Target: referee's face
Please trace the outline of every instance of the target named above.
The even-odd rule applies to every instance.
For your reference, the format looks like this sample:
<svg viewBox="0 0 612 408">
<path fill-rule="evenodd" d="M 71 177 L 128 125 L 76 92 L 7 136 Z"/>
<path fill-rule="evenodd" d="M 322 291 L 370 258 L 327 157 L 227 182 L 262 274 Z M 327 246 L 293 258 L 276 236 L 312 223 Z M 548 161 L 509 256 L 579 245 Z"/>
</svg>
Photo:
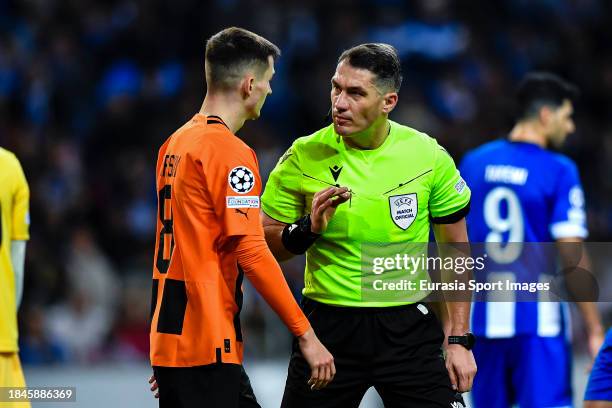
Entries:
<svg viewBox="0 0 612 408">
<path fill-rule="evenodd" d="M 331 81 L 332 86 L 331 93 L 332 115 L 335 132 L 342 136 L 351 136 L 365 131 L 384 114 L 385 98 L 374 84 L 375 74 L 366 69 L 356 68 L 351 65 L 344 59 L 338 65 L 335 73 Z"/>
</svg>

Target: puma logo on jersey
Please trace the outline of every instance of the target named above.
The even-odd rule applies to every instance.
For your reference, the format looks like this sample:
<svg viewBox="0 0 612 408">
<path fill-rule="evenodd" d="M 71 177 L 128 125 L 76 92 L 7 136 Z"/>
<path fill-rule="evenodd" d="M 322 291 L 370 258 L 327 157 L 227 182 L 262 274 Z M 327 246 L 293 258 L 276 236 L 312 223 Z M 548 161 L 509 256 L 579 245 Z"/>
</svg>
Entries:
<svg viewBox="0 0 612 408">
<path fill-rule="evenodd" d="M 248 211 L 247 213 L 248 209 L 247 211 L 243 211 L 238 209 L 235 209 L 235 212 L 243 215 L 248 219 Z"/>
</svg>

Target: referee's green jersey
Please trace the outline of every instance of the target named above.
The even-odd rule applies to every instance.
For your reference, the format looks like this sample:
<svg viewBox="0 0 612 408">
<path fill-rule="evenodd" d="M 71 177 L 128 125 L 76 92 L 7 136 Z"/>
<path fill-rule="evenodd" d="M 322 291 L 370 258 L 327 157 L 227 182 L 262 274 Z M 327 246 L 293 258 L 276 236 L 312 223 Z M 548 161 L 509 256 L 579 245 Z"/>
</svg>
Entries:
<svg viewBox="0 0 612 408">
<path fill-rule="evenodd" d="M 367 243 L 390 244 L 412 242 L 429 242 L 430 222 L 445 223 L 457 221 L 467 213 L 471 194 L 448 153 L 432 137 L 390 120 L 390 134 L 381 146 L 372 150 L 362 150 L 347 146 L 331 125 L 308 136 L 297 139 L 288 151 L 283 155 L 270 175 L 262 199 L 262 209 L 269 217 L 285 223 L 291 223 L 310 212 L 313 194 L 331 185 L 346 186 L 353 192 L 351 200 L 339 206 L 326 231 L 307 251 L 304 296 L 323 303 L 344 306 L 390 306 L 413 303 L 409 300 L 396 302 L 364 300 L 362 296 L 362 244 Z"/>
</svg>

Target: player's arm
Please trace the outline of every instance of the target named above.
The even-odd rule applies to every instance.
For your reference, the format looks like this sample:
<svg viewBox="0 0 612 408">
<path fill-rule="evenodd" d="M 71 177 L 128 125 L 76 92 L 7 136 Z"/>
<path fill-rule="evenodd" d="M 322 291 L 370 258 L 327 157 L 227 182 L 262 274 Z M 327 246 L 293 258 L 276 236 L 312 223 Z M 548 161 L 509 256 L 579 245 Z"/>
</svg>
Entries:
<svg viewBox="0 0 612 408">
<path fill-rule="evenodd" d="M 582 287 L 590 280 L 582 280 L 583 273 L 589 273 L 592 269 L 590 258 L 584 246 L 583 239 L 578 237 L 557 238 L 557 245 L 564 271 L 568 271 L 566 278 L 567 286 L 570 291 L 574 288 Z M 576 304 L 584 323 L 587 334 L 589 354 L 593 360 L 595 358 L 604 341 L 605 335 L 601 320 L 600 314 L 594 302 L 577 301 Z"/>
<path fill-rule="evenodd" d="M 252 284 L 295 336 L 298 338 L 300 348 L 311 369 L 311 376 L 309 383 L 315 390 L 324 387 L 333 379 L 336 371 L 332 356 L 326 348 L 321 344 L 305 316 L 295 300 L 287 284 L 280 267 L 270 251 L 263 236 L 259 235 L 236 237 L 237 244 L 235 250 L 239 264 Z"/>
<path fill-rule="evenodd" d="M 334 376 L 335 368 L 331 354 L 318 340 L 306 318 L 296 302 L 285 280 L 281 270 L 266 244 L 259 214 L 259 197 L 261 184 L 256 157 L 252 150 L 237 151 L 234 157 L 215 155 L 203 161 L 203 174 L 209 175 L 207 188 L 213 200 L 216 213 L 223 229 L 225 244 L 236 254 L 238 262 L 253 285 L 298 339 L 300 348 L 311 369 L 310 385 L 314 388 L 324 387 Z M 238 168 L 251 183 L 248 192 L 234 182 L 235 172 Z M 241 199 L 247 192 L 250 197 L 249 202 Z"/>
<path fill-rule="evenodd" d="M 11 251 L 11 261 L 14 273 L 15 286 L 16 296 L 15 294 L 16 308 L 18 310 L 21 303 L 23 293 L 24 275 L 24 271 L 26 247 L 26 241 L 20 240 L 13 240 L 11 243 L 10 253 Z"/>
<path fill-rule="evenodd" d="M 26 242 L 29 238 L 29 197 L 30 193 L 26 178 L 19 162 L 15 158 L 16 168 L 15 174 L 16 186 L 13 196 L 11 239 L 10 249 L 11 261 L 15 277 L 16 303 L 16 307 L 18 311 L 22 299 L 24 279 L 24 271 L 26 248 Z"/>
<path fill-rule="evenodd" d="M 610 401 L 605 401 L 601 400 L 603 401 L 585 401 L 584 404 L 584 408 L 612 408 L 612 402 Z"/>
<path fill-rule="evenodd" d="M 573 162 L 566 162 L 562 167 L 555 190 L 555 197 L 550 225 L 549 226 L 551 235 L 556 241 L 565 274 L 566 286 L 569 290 L 579 287 L 583 287 L 587 281 L 581 278 L 585 272 L 592 271 L 590 259 L 582 241 L 588 236 L 586 221 L 585 202 L 577 167 Z M 599 313 L 594 302 L 575 302 L 583 319 L 587 330 L 589 351 L 593 359 L 604 341 L 604 334 Z M 580 298 L 580 294 L 576 298 Z"/>
</svg>

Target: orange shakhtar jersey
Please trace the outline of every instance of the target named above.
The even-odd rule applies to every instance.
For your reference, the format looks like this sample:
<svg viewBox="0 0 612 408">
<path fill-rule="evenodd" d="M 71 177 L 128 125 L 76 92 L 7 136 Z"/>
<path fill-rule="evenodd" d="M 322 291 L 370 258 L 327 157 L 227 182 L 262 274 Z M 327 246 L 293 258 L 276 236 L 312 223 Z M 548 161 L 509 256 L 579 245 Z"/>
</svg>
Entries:
<svg viewBox="0 0 612 408">
<path fill-rule="evenodd" d="M 238 271 L 236 254 L 233 250 L 231 237 L 263 235 L 259 212 L 259 198 L 262 188 L 256 156 L 253 150 L 231 132 L 219 118 L 198 113 L 167 140 L 160 149 L 156 166 L 158 199 L 157 233 L 153 272 L 152 317 L 150 337 L 151 347 L 150 357 L 153 366 L 185 367 L 211 364 L 219 362 L 241 364 L 243 352 L 239 315 L 242 304 L 242 273 Z"/>
</svg>

